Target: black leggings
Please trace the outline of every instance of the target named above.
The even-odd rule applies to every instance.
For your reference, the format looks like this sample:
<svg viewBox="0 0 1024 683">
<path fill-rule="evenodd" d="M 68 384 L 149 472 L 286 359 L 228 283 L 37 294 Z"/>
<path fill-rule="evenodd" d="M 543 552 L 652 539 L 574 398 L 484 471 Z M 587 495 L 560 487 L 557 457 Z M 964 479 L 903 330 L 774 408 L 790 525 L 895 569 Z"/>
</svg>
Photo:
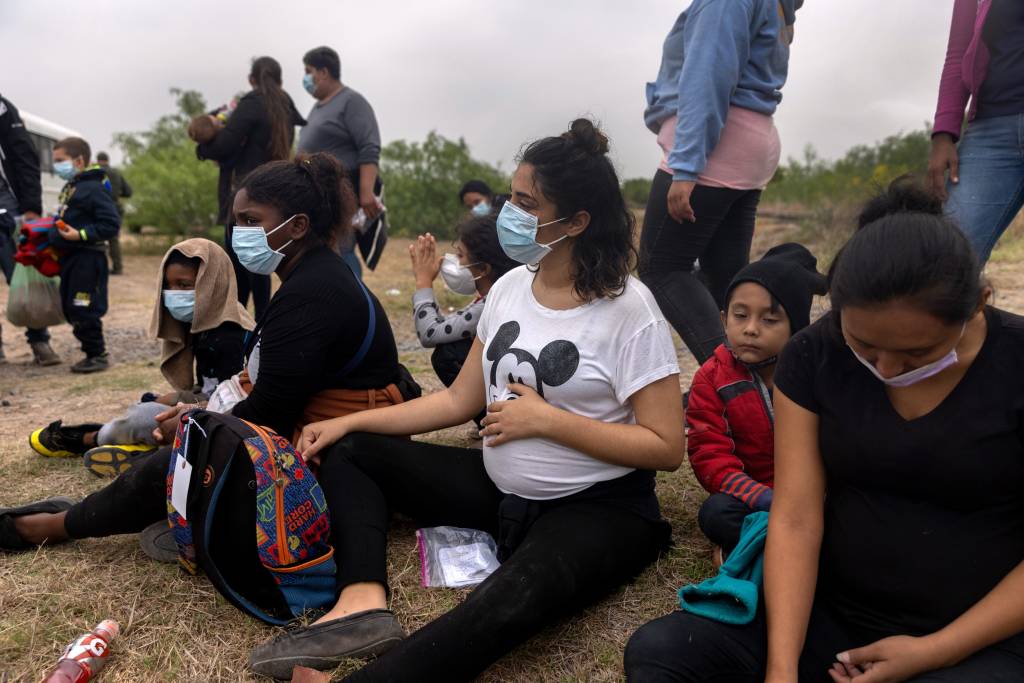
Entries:
<svg viewBox="0 0 1024 683">
<path fill-rule="evenodd" d="M 671 175 L 659 169 L 653 180 L 642 228 L 639 271 L 642 281 L 650 288 L 666 318 L 675 328 L 699 363 L 703 363 L 725 338 L 719 313 L 724 307 L 724 298 L 729 283 L 739 270 L 748 263 L 760 191 L 696 186 L 689 199 L 697 220 L 693 223 L 678 223 L 668 213 L 667 196 L 672 183 Z M 701 278 L 693 271 L 694 262 L 699 259 Z"/>
<path fill-rule="evenodd" d="M 105 487 L 91 494 L 68 510 L 65 520 L 65 529 L 71 538 L 79 539 L 140 532 L 153 523 L 167 518 L 167 476 L 172 450 L 171 446 L 164 446 L 145 458 Z"/>
<path fill-rule="evenodd" d="M 597 501 L 567 502 L 550 506 L 537 518 L 514 553 L 458 606 L 425 626 L 384 655 L 346 679 L 352 681 L 470 681 L 499 658 L 559 618 L 569 615 L 598 600 L 641 572 L 664 546 L 664 526 L 620 507 Z M 377 582 L 387 586 L 386 537 L 389 512 L 399 511 L 425 526 L 450 525 L 479 529 L 497 534 L 498 508 L 503 496 L 487 476 L 480 451 L 364 434 L 353 434 L 325 453 L 318 477 L 332 515 L 332 537 L 338 565 L 339 588 L 358 582 Z"/>
<path fill-rule="evenodd" d="M 631 683 L 760 683 L 764 680 L 767 657 L 767 629 L 763 607 L 751 624 L 739 626 L 729 625 L 679 611 L 645 624 L 631 638 L 626 647 L 624 661 L 627 680 Z M 846 650 L 861 647 L 895 634 L 853 627 L 844 623 L 832 612 L 817 601 L 813 608 L 799 665 L 799 682 L 804 683 L 833 683 L 827 671 L 835 661 L 835 655 Z M 1019 634 L 981 651 L 952 667 L 931 672 L 910 679 L 907 683 L 1009 683 L 1024 680 L 1024 634 Z"/>
</svg>

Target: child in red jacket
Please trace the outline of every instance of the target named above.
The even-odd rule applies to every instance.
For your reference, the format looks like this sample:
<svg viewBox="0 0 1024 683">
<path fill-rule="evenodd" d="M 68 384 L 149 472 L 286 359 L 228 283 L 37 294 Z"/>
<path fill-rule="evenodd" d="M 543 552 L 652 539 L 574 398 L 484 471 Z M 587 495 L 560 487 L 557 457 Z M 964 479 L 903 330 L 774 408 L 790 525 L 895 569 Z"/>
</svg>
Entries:
<svg viewBox="0 0 1024 683">
<path fill-rule="evenodd" d="M 688 455 L 697 479 L 711 495 L 700 508 L 698 519 L 702 531 L 716 545 L 716 562 L 720 564 L 722 551 L 728 552 L 736 545 L 745 516 L 754 511 L 768 510 L 771 504 L 774 468 L 772 388 L 776 359 L 790 337 L 808 324 L 813 295 L 825 293 L 825 278 L 816 271 L 816 258 L 800 244 L 788 243 L 772 248 L 762 259 L 743 268 L 729 284 L 722 316 L 727 341 L 719 346 L 693 377 L 686 414 Z"/>
</svg>

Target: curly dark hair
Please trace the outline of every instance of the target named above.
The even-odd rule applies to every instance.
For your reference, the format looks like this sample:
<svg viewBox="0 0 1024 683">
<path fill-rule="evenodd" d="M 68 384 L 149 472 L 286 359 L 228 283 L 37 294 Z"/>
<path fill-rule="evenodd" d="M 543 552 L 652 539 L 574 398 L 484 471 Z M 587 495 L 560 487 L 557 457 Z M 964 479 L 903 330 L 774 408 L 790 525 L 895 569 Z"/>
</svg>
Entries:
<svg viewBox="0 0 1024 683">
<path fill-rule="evenodd" d="M 258 167 L 245 177 L 240 188 L 245 190 L 252 201 L 271 205 L 278 209 L 284 217 L 300 214 L 309 216 L 311 235 L 324 244 L 331 245 L 347 236 L 351 230 L 351 220 L 356 210 L 356 199 L 350 180 L 342 165 L 330 154 L 321 152 L 309 155 L 301 154 L 291 161 L 272 161 Z"/>
<path fill-rule="evenodd" d="M 492 283 L 510 270 L 521 264 L 508 257 L 502 248 L 497 237 L 496 214 L 492 211 L 489 215 L 480 216 L 471 214 L 463 219 L 456 227 L 456 239 L 461 241 L 467 252 L 471 262 L 483 263 L 489 265 L 491 269 L 489 276 Z"/>
<path fill-rule="evenodd" d="M 571 216 L 581 210 L 590 214 L 590 225 L 573 241 L 573 276 L 575 293 L 585 301 L 601 298 L 614 298 L 623 292 L 636 256 L 633 240 L 635 218 L 625 205 L 616 172 L 608 156 L 608 139 L 588 118 L 578 118 L 571 123 L 568 131 L 559 136 L 543 138 L 530 144 L 520 155 L 519 162 L 533 165 L 535 180 L 543 195 L 554 202 L 561 216 Z"/>
</svg>

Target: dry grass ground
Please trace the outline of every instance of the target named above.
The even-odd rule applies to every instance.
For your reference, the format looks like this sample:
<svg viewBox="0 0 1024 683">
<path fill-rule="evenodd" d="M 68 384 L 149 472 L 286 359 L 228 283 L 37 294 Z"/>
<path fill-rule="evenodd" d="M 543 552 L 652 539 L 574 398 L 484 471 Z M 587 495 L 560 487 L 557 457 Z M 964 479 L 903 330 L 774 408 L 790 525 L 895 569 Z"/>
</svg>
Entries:
<svg viewBox="0 0 1024 683">
<path fill-rule="evenodd" d="M 176 566 L 153 563 L 140 552 L 136 535 L 74 543 L 16 555 L 0 554 L 0 683 L 38 680 L 68 641 L 107 616 L 121 621 L 122 633 L 102 680 L 113 682 L 164 681 L 250 681 L 246 659 L 251 648 L 274 631 L 246 617 L 221 599 L 206 580 L 185 575 Z M 126 275 L 111 279 L 111 310 L 106 319 L 106 334 L 115 366 L 106 373 L 86 378 L 69 374 L 68 365 L 80 355 L 67 326 L 54 330 L 54 346 L 66 364 L 46 369 L 31 366 L 29 349 L 18 332 L 6 326 L 4 340 L 9 361 L 0 371 L 0 507 L 55 494 L 83 496 L 104 485 L 75 462 L 38 458 L 26 445 L 29 431 L 59 417 L 74 421 L 106 421 L 144 391 L 166 387 L 155 364 L 159 346 L 144 335 L 151 312 L 159 257 L 129 256 Z M 678 586 L 707 576 L 711 569 L 708 546 L 696 526 L 696 509 L 704 496 L 686 464 L 678 472 L 658 475 L 658 492 L 665 516 L 674 527 L 674 549 L 637 579 L 580 615 L 553 626 L 497 663 L 482 677 L 482 681 L 621 681 L 621 654 L 627 638 L 639 625 L 672 609 Z M 412 631 L 452 607 L 465 595 L 464 591 L 420 587 L 412 523 L 396 521 L 390 541 L 390 568 L 394 608 L 406 628 Z M 430 370 L 429 355 L 416 343 L 410 314 L 413 285 L 405 250 L 407 242 L 396 239 L 389 247 L 380 269 L 366 278 L 387 308 L 404 361 L 428 391 L 440 387 Z M 1005 259 L 989 268 L 1004 308 L 1024 311 L 1024 271 Z M 793 233 L 789 225 L 762 224 L 754 249 L 755 255 Z M 471 444 L 471 431 L 464 426 L 423 437 L 451 443 Z M 696 368 L 693 360 L 678 341 L 684 386 Z M 446 304 L 458 305 L 458 299 L 441 297 Z M 7 290 L 1 288 L 0 307 L 5 303 Z"/>
</svg>

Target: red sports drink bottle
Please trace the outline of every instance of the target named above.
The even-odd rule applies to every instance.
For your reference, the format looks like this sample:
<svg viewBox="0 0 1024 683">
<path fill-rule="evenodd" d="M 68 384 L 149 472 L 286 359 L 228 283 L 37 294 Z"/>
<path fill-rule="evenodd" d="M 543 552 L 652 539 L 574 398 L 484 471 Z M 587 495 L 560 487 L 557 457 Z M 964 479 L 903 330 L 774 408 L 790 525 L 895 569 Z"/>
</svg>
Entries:
<svg viewBox="0 0 1024 683">
<path fill-rule="evenodd" d="M 119 626 L 116 621 L 108 619 L 101 622 L 92 632 L 84 634 L 69 645 L 65 650 L 54 669 L 43 679 L 42 683 L 87 683 L 102 670 L 107 661 L 110 642 L 119 634 Z"/>
</svg>

